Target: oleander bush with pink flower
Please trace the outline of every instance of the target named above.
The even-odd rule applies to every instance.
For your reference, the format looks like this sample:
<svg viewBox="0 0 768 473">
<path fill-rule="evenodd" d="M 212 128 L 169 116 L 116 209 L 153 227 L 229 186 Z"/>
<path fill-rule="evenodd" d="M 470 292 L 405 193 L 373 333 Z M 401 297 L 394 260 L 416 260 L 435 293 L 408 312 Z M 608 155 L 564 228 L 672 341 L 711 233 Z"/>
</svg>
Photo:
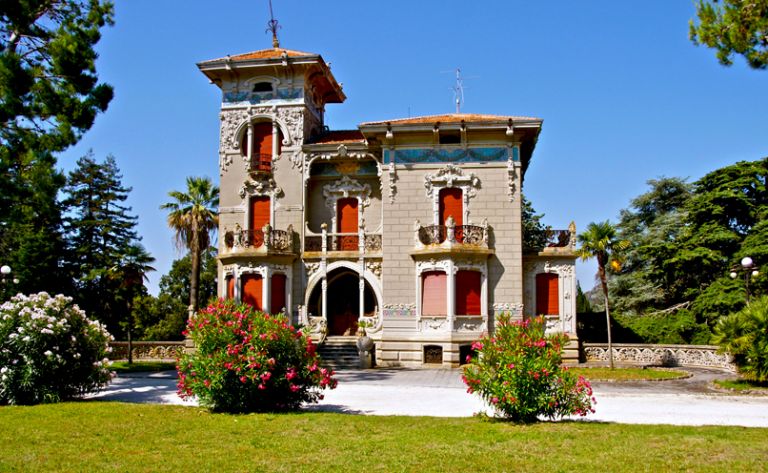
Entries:
<svg viewBox="0 0 768 473">
<path fill-rule="evenodd" d="M 473 343 L 474 355 L 468 355 L 462 379 L 468 387 L 468 393 L 477 393 L 488 403 L 497 415 L 515 422 L 526 423 L 535 422 L 542 417 L 554 419 L 572 415 L 584 416 L 593 411 L 594 400 L 590 383 L 581 376 L 577 376 L 562 365 L 562 349 L 569 340 L 564 334 L 545 335 L 544 318 L 540 317 L 522 321 L 512 320 L 509 315 L 502 315 L 497 319 L 495 333 Z"/>
<path fill-rule="evenodd" d="M 20 294 L 0 305 L 0 404 L 32 404 L 56 402 L 70 399 L 105 386 L 112 377 L 108 365 L 107 354 L 110 350 L 108 343 L 112 338 L 103 325 L 86 317 L 85 312 L 72 302 L 72 298 L 61 295 L 51 296 L 44 292 L 27 296 Z"/>
<path fill-rule="evenodd" d="M 283 315 L 274 316 L 254 310 L 250 306 L 220 299 L 190 318 L 185 334 L 193 340 L 196 350 L 181 357 L 178 362 L 179 381 L 178 392 L 182 398 L 196 397 L 201 404 L 216 411 L 231 412 L 254 412 L 296 410 L 303 404 L 316 402 L 323 398 L 323 389 L 334 389 L 337 383 L 332 371 L 321 366 L 321 361 L 309 336 L 288 323 Z"/>
</svg>

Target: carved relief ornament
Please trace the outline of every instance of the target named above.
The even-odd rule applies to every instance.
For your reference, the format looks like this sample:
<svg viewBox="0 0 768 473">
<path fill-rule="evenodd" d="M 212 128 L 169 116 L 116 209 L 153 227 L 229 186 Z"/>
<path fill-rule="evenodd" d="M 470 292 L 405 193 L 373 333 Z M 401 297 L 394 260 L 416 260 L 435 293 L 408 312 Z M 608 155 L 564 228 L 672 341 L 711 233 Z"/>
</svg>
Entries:
<svg viewBox="0 0 768 473">
<path fill-rule="evenodd" d="M 441 188 L 446 188 L 457 187 L 462 189 L 467 198 L 475 197 L 477 191 L 480 187 L 480 179 L 473 173 L 465 175 L 460 167 L 450 164 L 434 173 L 425 175 L 425 183 L 426 195 L 430 198 L 435 197 Z M 436 188 L 438 192 L 434 192 Z"/>
</svg>

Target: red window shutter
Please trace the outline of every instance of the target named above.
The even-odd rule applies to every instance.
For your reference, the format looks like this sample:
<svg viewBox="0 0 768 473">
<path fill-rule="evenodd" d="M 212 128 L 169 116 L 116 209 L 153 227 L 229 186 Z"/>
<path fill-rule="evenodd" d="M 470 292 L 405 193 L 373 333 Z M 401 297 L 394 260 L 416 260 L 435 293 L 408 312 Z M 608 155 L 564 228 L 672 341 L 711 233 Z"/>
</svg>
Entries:
<svg viewBox="0 0 768 473">
<path fill-rule="evenodd" d="M 234 285 L 235 281 L 233 276 L 232 275 L 228 275 L 225 280 L 226 282 L 226 298 L 229 299 L 233 299 L 234 297 Z"/>
<path fill-rule="evenodd" d="M 337 201 L 337 231 L 341 233 L 358 233 L 358 198 L 344 198 Z M 358 237 L 356 236 L 345 236 L 339 237 L 339 250 L 344 251 L 354 251 L 358 249 Z"/>
<path fill-rule="evenodd" d="M 481 315 L 481 273 L 476 271 L 458 271 L 456 277 L 456 315 Z"/>
<path fill-rule="evenodd" d="M 536 275 L 536 311 L 537 315 L 559 315 L 559 298 L 558 275 L 553 273 L 541 273 Z"/>
<path fill-rule="evenodd" d="M 440 190 L 439 199 L 439 225 L 445 225 L 449 216 L 453 217 L 456 226 L 463 225 L 463 207 L 462 190 L 459 188 L 444 188 Z"/>
<path fill-rule="evenodd" d="M 447 316 L 447 277 L 446 273 L 434 271 L 422 273 L 422 315 L 429 316 Z"/>
<path fill-rule="evenodd" d="M 280 313 L 286 305 L 285 288 L 286 290 L 286 275 L 282 274 L 273 274 L 271 282 L 271 313 L 274 314 Z"/>
<path fill-rule="evenodd" d="M 268 123 L 263 122 L 253 124 L 254 151 L 258 153 L 263 157 L 271 157 L 273 150 L 273 144 L 272 123 Z"/>
<path fill-rule="evenodd" d="M 256 196 L 251 198 L 251 219 L 250 230 L 261 230 L 263 226 L 270 222 L 270 196 Z"/>
<path fill-rule="evenodd" d="M 261 275 L 246 274 L 241 277 L 242 283 L 242 302 L 251 306 L 257 310 L 263 310 L 262 283 L 263 283 Z"/>
</svg>

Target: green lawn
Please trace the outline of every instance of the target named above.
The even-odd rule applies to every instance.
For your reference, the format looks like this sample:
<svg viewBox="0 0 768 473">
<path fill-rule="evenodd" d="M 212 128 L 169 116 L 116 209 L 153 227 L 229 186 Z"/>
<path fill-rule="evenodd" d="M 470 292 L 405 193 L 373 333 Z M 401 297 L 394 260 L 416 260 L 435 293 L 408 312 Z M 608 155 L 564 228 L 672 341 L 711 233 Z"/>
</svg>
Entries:
<svg viewBox="0 0 768 473">
<path fill-rule="evenodd" d="M 145 372 L 152 372 L 172 370 L 176 370 L 175 362 L 149 361 L 137 361 L 130 364 L 126 361 L 115 361 L 110 365 L 110 369 L 118 373 Z"/>
<path fill-rule="evenodd" d="M 596 367 L 592 368 L 571 368 L 570 370 L 575 373 L 583 376 L 590 381 L 620 381 L 643 380 L 653 380 L 676 379 L 688 377 L 689 373 L 681 370 L 677 370 L 642 368 L 618 368 L 612 369 L 605 367 Z"/>
<path fill-rule="evenodd" d="M 217 471 L 351 471 L 355 472 L 542 471 L 765 471 L 768 454 L 768 429 L 729 427 L 682 427 L 608 424 L 573 422 L 547 423 L 526 426 L 468 418 L 459 419 L 363 416 L 321 413 L 238 415 L 212 414 L 200 408 L 96 402 L 80 402 L 30 407 L 0 407 L 0 471 Z"/>
<path fill-rule="evenodd" d="M 736 380 L 715 380 L 714 383 L 719 387 L 739 392 L 752 392 L 762 394 L 768 394 L 768 382 L 760 382 L 750 381 L 742 379 Z"/>
</svg>

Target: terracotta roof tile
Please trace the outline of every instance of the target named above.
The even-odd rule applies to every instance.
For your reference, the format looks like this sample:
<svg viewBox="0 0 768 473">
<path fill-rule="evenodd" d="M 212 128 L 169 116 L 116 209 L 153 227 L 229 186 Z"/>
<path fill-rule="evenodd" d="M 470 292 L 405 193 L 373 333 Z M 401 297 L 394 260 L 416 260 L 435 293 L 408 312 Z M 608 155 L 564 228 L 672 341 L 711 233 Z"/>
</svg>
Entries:
<svg viewBox="0 0 768 473">
<path fill-rule="evenodd" d="M 423 124 L 440 122 L 443 123 L 457 123 L 462 121 L 471 122 L 506 121 L 510 119 L 514 121 L 525 120 L 540 120 L 540 118 L 520 116 L 508 116 L 481 114 L 476 114 L 461 113 L 457 114 L 452 114 L 432 115 L 408 118 L 378 121 L 362 123 L 360 126 L 373 125 L 379 125 L 389 123 L 394 125 L 399 124 Z"/>
<path fill-rule="evenodd" d="M 278 59 L 282 57 L 284 53 L 289 57 L 302 57 L 317 56 L 316 54 L 280 48 L 273 48 L 269 49 L 266 49 L 235 55 L 204 61 L 201 64 L 226 60 L 227 59 L 234 61 L 242 61 L 260 59 Z"/>
<path fill-rule="evenodd" d="M 365 141 L 363 134 L 358 130 L 333 130 L 311 140 L 311 144 L 331 144 L 354 143 L 361 143 Z"/>
</svg>

